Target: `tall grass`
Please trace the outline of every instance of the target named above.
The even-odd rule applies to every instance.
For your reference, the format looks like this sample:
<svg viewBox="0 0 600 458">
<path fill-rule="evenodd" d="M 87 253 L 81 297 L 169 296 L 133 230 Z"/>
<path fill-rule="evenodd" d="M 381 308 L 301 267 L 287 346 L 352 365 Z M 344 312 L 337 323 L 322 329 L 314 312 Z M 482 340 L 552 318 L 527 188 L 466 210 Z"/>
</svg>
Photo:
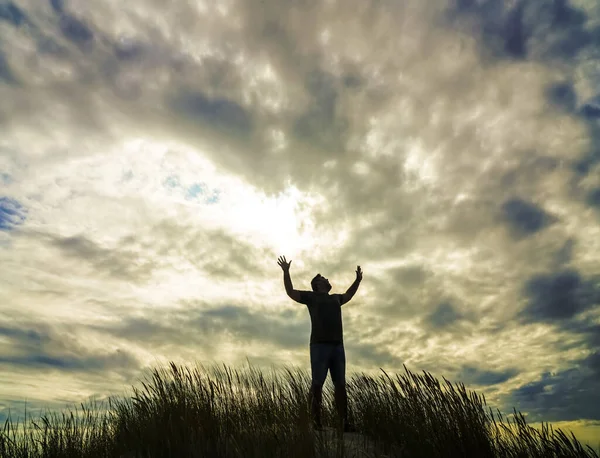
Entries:
<svg viewBox="0 0 600 458">
<path fill-rule="evenodd" d="M 0 457 L 31 458 L 87 457 L 92 458 L 125 457 L 325 457 L 344 456 L 443 457 L 519 458 L 524 457 L 600 457 L 589 447 L 583 447 L 575 438 L 544 424 L 541 431 L 527 425 L 523 416 L 515 410 L 513 418 L 505 420 L 499 412 L 495 414 L 486 405 L 485 398 L 445 379 L 442 383 L 426 372 L 415 374 L 405 368 L 406 374 L 391 377 L 384 370 L 378 378 L 356 373 L 348 381 L 349 412 L 363 439 L 353 450 L 344 449 L 337 440 L 342 437 L 316 433 L 310 429 L 308 398 L 311 377 L 301 370 L 273 371 L 267 376 L 251 366 L 241 371 L 218 365 L 211 368 L 178 366 L 172 363 L 165 367 L 156 368 L 127 396 L 109 399 L 108 404 L 83 406 L 68 413 L 43 414 L 40 419 L 26 419 L 14 423 L 9 417 L 0 432 Z M 324 391 L 323 419 L 325 424 L 335 425 L 334 395 L 329 384 Z"/>
</svg>

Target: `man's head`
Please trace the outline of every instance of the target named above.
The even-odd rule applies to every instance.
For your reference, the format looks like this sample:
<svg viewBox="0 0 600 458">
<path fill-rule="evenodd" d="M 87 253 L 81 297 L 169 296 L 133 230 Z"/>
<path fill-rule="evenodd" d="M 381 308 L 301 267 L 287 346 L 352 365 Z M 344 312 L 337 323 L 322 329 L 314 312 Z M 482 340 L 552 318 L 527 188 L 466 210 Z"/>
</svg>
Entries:
<svg viewBox="0 0 600 458">
<path fill-rule="evenodd" d="M 329 280 L 319 274 L 318 274 L 312 279 L 311 284 L 312 288 L 314 292 L 322 292 L 326 293 L 330 291 L 332 287 L 330 283 L 329 284 Z"/>
</svg>

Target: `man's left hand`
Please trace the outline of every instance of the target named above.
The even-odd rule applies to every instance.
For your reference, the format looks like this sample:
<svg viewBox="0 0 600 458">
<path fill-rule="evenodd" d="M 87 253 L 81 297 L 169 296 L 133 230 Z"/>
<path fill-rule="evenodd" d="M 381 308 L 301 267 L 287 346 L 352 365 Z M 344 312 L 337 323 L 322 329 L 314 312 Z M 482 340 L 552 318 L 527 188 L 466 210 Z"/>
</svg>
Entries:
<svg viewBox="0 0 600 458">
<path fill-rule="evenodd" d="M 357 266 L 356 274 L 356 278 L 358 281 L 362 281 L 362 271 L 360 266 Z"/>
</svg>

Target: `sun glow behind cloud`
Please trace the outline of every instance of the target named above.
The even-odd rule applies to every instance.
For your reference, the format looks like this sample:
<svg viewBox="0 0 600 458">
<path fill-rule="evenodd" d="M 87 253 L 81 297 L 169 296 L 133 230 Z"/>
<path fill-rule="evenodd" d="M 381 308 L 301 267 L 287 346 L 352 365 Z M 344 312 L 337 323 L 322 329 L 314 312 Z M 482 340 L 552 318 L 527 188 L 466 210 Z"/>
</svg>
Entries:
<svg viewBox="0 0 600 458">
<path fill-rule="evenodd" d="M 284 192 L 274 196 L 268 196 L 243 179 L 219 170 L 197 150 L 184 144 L 166 143 L 150 140 L 137 139 L 124 142 L 115 149 L 114 156 L 103 154 L 104 164 L 81 164 L 85 170 L 91 170 L 106 182 L 96 184 L 104 189 L 114 189 L 114 195 L 123 195 L 144 200 L 148 208 L 154 208 L 165 216 L 205 228 L 222 229 L 253 244 L 269 248 L 276 253 L 285 253 L 294 258 L 304 252 L 315 248 L 319 243 L 331 244 L 327 237 L 317 236 L 315 227 L 310 218 L 313 207 L 323 202 L 318 196 L 302 193 L 292 184 Z M 76 170 L 69 170 L 68 174 L 84 180 L 88 189 L 94 186 L 93 177 L 83 176 Z M 129 227 L 120 222 L 111 226 L 126 232 L 143 230 L 140 226 Z"/>
<path fill-rule="evenodd" d="M 307 215 L 319 199 L 306 197 L 291 185 L 282 195 L 269 197 L 238 177 L 220 171 L 197 150 L 180 143 L 163 143 L 149 138 L 125 140 L 117 144 L 111 150 L 88 154 L 85 158 L 71 160 L 66 168 L 63 162 L 60 168 L 46 167 L 44 179 L 48 188 L 55 184 L 71 190 L 72 196 L 97 195 L 107 203 L 114 199 L 134 199 L 144 204 L 145 208 L 168 218 L 175 218 L 205 227 L 224 228 L 235 234 L 250 236 L 260 243 L 265 243 L 277 252 L 284 251 L 294 255 L 310 247 L 313 240 Z M 65 226 L 71 232 L 94 230 L 107 217 L 113 222 L 106 226 L 101 237 L 114 239 L 143 229 L 144 223 L 132 212 L 120 213 L 111 208 L 105 208 L 98 199 L 95 206 L 69 204 L 64 210 L 74 212 L 64 214 Z M 301 202 L 305 204 L 303 215 L 298 207 Z M 85 221 L 79 226 L 73 226 L 73 221 Z M 50 195 L 60 202 L 60 195 Z M 302 231 L 298 230 L 301 224 L 306 228 Z"/>
</svg>

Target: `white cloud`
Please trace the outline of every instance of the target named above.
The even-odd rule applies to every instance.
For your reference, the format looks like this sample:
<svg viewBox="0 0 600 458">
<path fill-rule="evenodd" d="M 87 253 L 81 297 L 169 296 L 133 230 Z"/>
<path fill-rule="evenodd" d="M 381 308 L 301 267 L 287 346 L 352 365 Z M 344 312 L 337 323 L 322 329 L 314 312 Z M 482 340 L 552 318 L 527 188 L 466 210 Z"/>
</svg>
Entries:
<svg viewBox="0 0 600 458">
<path fill-rule="evenodd" d="M 180 1 L 168 7 L 154 0 L 142 5 L 108 1 L 67 1 L 62 18 L 45 3 L 24 0 L 19 6 L 27 19 L 21 26 L 0 22 L 0 50 L 6 57 L 6 69 L 0 68 L 0 165 L 2 193 L 27 208 L 26 222 L 17 229 L 3 232 L 0 247 L 0 295 L 5 313 L 26 321 L 19 330 L 47 321 L 54 326 L 97 326 L 92 352 L 103 347 L 102 336 L 112 339 L 143 363 L 188 355 L 243 362 L 245 354 L 255 359 L 307 364 L 306 348 L 298 344 L 299 327 L 292 340 L 223 318 L 210 341 L 197 336 L 184 318 L 160 325 L 159 319 L 189 306 L 201 313 L 212 307 L 236 306 L 254 324 L 277 326 L 259 316 L 286 312 L 308 333 L 308 315 L 285 297 L 277 255 L 291 257 L 294 286 L 305 290 L 316 271 L 328 275 L 336 292 L 349 287 L 359 263 L 366 274 L 359 293 L 344 311 L 350 369 L 376 371 L 380 364 L 400 370 L 402 363 L 476 380 L 499 380 L 515 371 L 519 374 L 491 389 L 496 400 L 550 368 L 565 369 L 581 358 L 581 349 L 595 345 L 584 334 L 545 325 L 533 332 L 514 317 L 534 300 L 522 291 L 530 278 L 572 268 L 586 281 L 598 273 L 598 210 L 587 197 L 597 190 L 597 126 L 572 108 L 569 90 L 582 100 L 592 95 L 591 47 L 584 44 L 576 58 L 565 57 L 561 50 L 597 29 L 597 12 L 588 9 L 583 23 L 573 20 L 544 41 L 536 30 L 546 27 L 541 12 L 524 59 L 505 49 L 509 40 L 494 24 L 506 15 L 501 2 L 488 1 L 480 8 L 456 13 L 451 2 L 314 2 L 312 9 L 281 1 L 209 3 Z M 556 357 L 556 346 L 572 338 L 582 343 Z M 119 320 L 128 324 L 139 342 L 120 334 Z M 435 329 L 437 310 L 453 324 Z M 178 326 L 189 342 L 170 335 Z M 487 8 L 499 8 L 503 14 L 491 17 Z M 22 377 L 36 377 L 22 365 Z M 548 90 L 562 84 L 553 99 Z M 585 309 L 594 320 L 598 308 Z M 47 384 L 39 391 L 52 398 Z M 585 157 L 590 170 L 580 172 Z M 286 350 L 275 353 L 278 341 Z"/>
</svg>

